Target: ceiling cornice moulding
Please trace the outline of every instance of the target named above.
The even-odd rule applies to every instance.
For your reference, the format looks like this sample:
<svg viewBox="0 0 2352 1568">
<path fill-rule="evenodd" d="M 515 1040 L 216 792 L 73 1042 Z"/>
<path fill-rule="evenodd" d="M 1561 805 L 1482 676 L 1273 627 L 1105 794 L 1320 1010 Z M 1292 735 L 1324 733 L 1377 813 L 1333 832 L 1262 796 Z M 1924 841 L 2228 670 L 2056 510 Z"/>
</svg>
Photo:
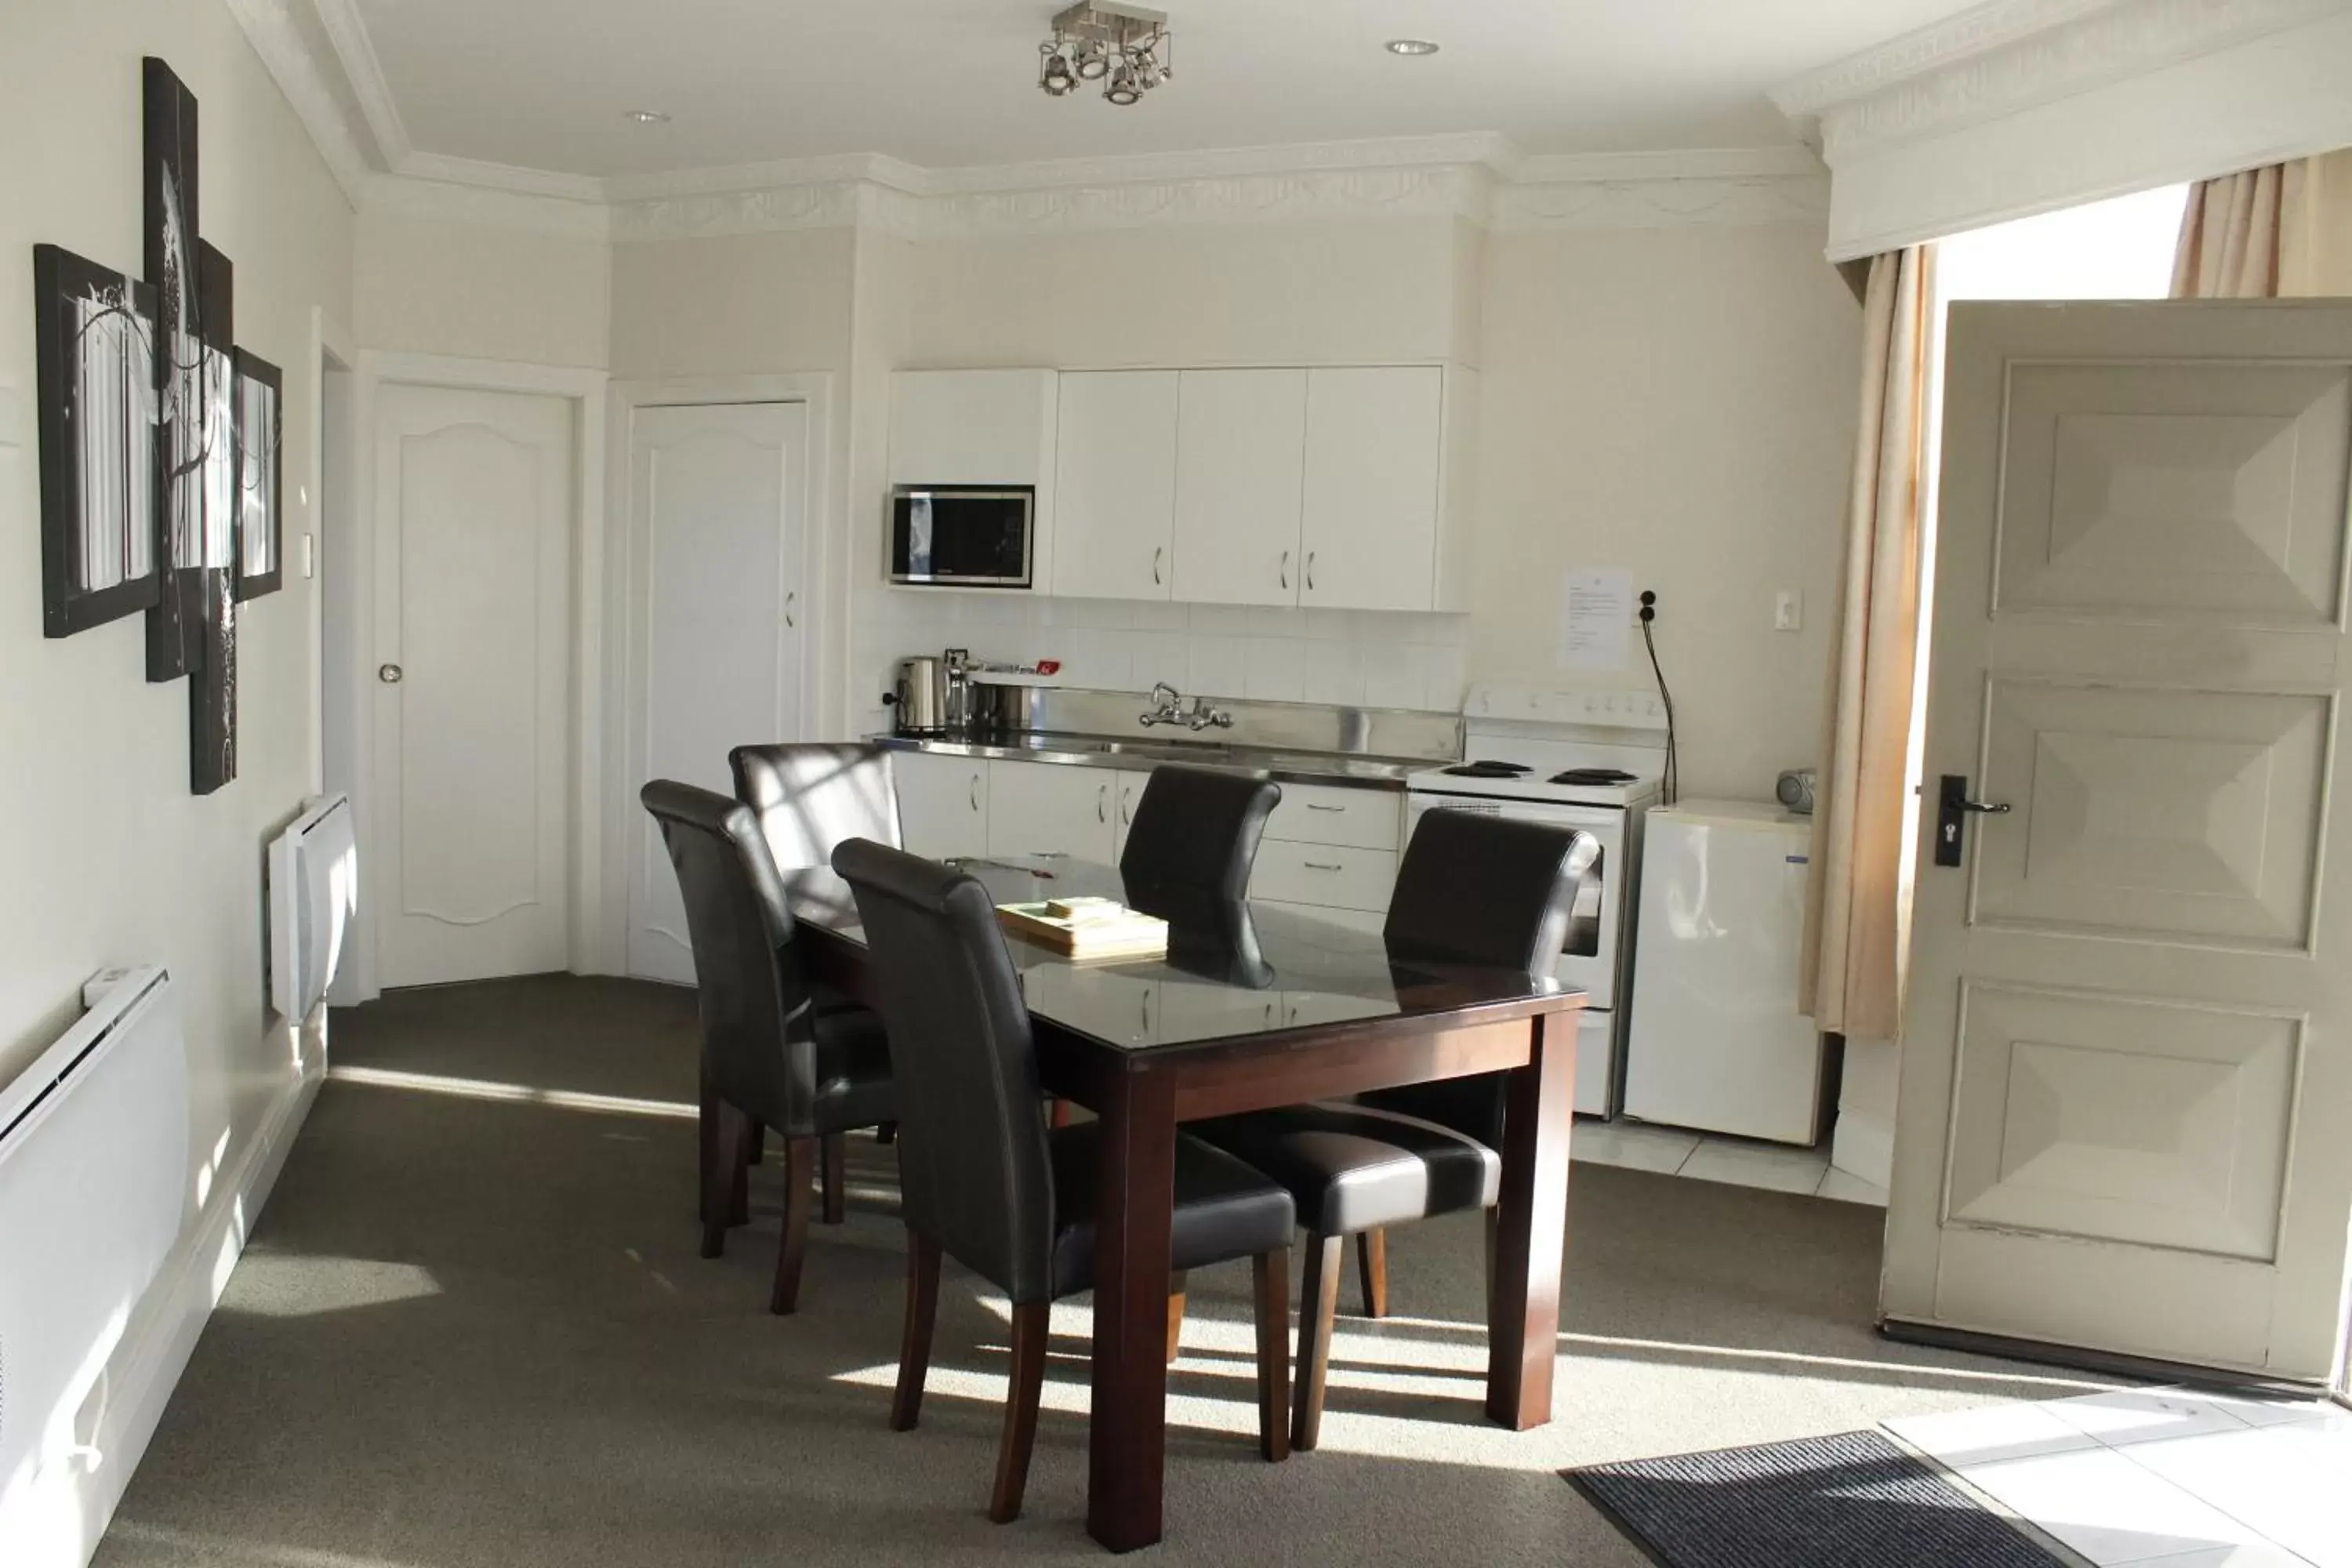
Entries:
<svg viewBox="0 0 2352 1568">
<path fill-rule="evenodd" d="M 224 0 L 227 7 L 293 110 L 333 177 L 355 209 L 364 203 L 375 175 L 367 156 L 293 18 L 288 0 Z"/>
<path fill-rule="evenodd" d="M 1893 146 L 2019 112 L 2131 77 L 2152 73 L 2241 43 L 2345 11 L 2347 0 L 1993 0 L 1990 3 L 1791 82 L 1771 94 L 1776 104 L 1795 121 L 1814 124 L 1823 157 L 1832 167 Z"/>
<path fill-rule="evenodd" d="M 398 171 L 415 150 L 355 0 L 312 0 L 316 14 L 384 162 Z"/>
</svg>

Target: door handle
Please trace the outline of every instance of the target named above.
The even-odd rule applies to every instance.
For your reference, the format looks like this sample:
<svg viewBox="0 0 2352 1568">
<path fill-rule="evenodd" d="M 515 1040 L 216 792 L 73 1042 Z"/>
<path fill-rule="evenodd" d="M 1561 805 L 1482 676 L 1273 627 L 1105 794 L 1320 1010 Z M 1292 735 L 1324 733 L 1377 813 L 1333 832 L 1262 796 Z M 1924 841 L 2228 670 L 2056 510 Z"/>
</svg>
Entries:
<svg viewBox="0 0 2352 1568">
<path fill-rule="evenodd" d="M 378 673 L 379 680 L 383 683 L 395 685 L 400 683 L 404 678 L 404 670 L 399 664 L 387 662 L 380 666 Z"/>
<path fill-rule="evenodd" d="M 1313 570 L 1317 552 L 1310 551 L 1307 554 L 1305 560 L 1304 584 L 1307 591 L 1311 592 L 1315 591 Z"/>
<path fill-rule="evenodd" d="M 1292 552 L 1285 551 L 1281 555 L 1278 569 L 1279 585 L 1286 590 L 1289 589 L 1288 571 Z"/>
<path fill-rule="evenodd" d="M 796 629 L 796 605 L 797 594 L 789 592 L 785 597 L 783 618 L 787 629 Z"/>
<path fill-rule="evenodd" d="M 1156 547 L 1153 555 L 1152 574 L 1155 585 L 1162 584 L 1162 563 L 1165 552 L 1164 547 Z"/>
<path fill-rule="evenodd" d="M 1984 802 L 1972 799 L 1968 795 L 1969 781 L 1965 775 L 1943 774 L 1939 782 L 1939 798 L 1934 862 L 1940 867 L 1957 867 L 1962 864 L 1965 822 L 1969 814 L 1999 816 L 2011 814 L 2012 805 L 2004 802 Z"/>
</svg>

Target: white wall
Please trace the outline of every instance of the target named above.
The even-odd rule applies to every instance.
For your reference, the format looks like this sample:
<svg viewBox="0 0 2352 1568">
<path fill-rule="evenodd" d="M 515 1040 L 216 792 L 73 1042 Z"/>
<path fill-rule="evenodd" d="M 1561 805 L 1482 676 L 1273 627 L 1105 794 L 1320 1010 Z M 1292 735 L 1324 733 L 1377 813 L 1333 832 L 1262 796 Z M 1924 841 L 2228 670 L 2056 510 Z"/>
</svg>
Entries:
<svg viewBox="0 0 2352 1568">
<path fill-rule="evenodd" d="M 1658 650 L 1676 701 L 1685 795 L 1767 800 L 1778 770 L 1812 763 L 1820 743 L 1845 489 L 1858 410 L 1860 313 L 1852 295 L 1822 258 L 1820 227 L 1787 225 L 1570 231 L 1499 236 L 1487 240 L 1480 539 L 1469 648 L 1470 679 L 1648 690 L 1650 676 L 1636 638 L 1622 674 L 1573 676 L 1556 668 L 1562 574 L 1571 568 L 1623 567 L 1659 595 Z M 1772 630 L 1775 591 L 1801 591 L 1806 616 L 1798 634 Z"/>
<path fill-rule="evenodd" d="M 610 353 L 612 248 L 598 233 L 560 234 L 411 212 L 396 205 L 370 205 L 360 216 L 357 232 L 353 330 L 361 347 L 535 364 L 595 368 L 606 365 Z"/>
<path fill-rule="evenodd" d="M 302 487 L 310 471 L 318 395 L 310 351 L 313 307 L 346 322 L 352 314 L 353 220 L 340 191 L 226 9 L 215 0 L 13 0 L 0 11 L 0 374 L 19 411 L 0 456 L 0 1078 L 16 1071 L 76 1014 L 82 982 L 107 965 L 163 963 L 181 993 L 190 1063 L 190 1148 L 236 1172 L 291 1100 L 296 1078 L 286 1037 L 265 1036 L 260 889 L 263 847 L 303 797 L 314 747 L 310 621 L 315 584 L 300 578 L 299 537 L 316 524 Z M 235 263 L 236 340 L 285 371 L 285 528 L 290 564 L 282 593 L 246 605 L 239 617 L 238 779 L 208 798 L 189 794 L 188 684 L 144 681 L 142 620 L 131 616 L 58 642 L 42 637 L 31 247 L 46 240 L 134 273 L 142 269 L 141 63 L 143 53 L 164 57 L 200 100 L 200 227 Z M 192 1180 L 183 1247 L 240 1197 L 235 1181 L 214 1182 L 200 1211 Z M 133 1318 L 126 1345 L 157 1332 L 160 1286 Z M 110 1454 L 117 1485 L 137 1452 Z"/>
</svg>

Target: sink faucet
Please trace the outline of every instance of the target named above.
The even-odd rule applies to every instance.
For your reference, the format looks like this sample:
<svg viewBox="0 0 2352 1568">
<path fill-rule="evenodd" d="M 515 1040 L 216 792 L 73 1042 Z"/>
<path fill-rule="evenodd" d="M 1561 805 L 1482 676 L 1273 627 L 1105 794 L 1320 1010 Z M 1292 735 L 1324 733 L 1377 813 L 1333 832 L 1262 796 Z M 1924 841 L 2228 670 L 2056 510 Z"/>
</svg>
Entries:
<svg viewBox="0 0 2352 1568">
<path fill-rule="evenodd" d="M 1203 697 L 1194 696 L 1191 709 L 1184 720 L 1190 729 L 1196 732 L 1207 727 L 1231 728 L 1234 721 L 1230 711 L 1211 707 Z"/>
<path fill-rule="evenodd" d="M 1152 710 L 1139 716 L 1139 723 L 1147 728 L 1164 723 L 1179 723 L 1186 721 L 1180 693 L 1172 686 L 1160 681 L 1153 686 L 1149 697 L 1153 706 Z"/>
</svg>

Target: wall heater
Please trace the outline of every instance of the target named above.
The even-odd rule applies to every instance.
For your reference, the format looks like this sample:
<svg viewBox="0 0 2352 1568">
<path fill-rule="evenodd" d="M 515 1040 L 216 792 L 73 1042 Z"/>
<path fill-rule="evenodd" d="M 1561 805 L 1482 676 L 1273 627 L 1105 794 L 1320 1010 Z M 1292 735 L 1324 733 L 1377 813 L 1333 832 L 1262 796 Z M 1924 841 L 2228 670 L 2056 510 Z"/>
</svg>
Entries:
<svg viewBox="0 0 2352 1568">
<path fill-rule="evenodd" d="M 85 990 L 86 1014 L 0 1093 L 0 1542 L 24 1545 L 27 1563 L 59 1560 L 57 1545 L 77 1540 L 81 1521 L 74 1475 L 104 1462 L 90 1446 L 107 1392 L 99 1386 L 131 1318 L 175 1243 L 194 1173 L 189 1159 L 187 1068 L 177 994 L 161 967 L 102 974 Z"/>
<path fill-rule="evenodd" d="M 337 970 L 358 901 L 354 816 L 347 795 L 313 800 L 270 847 L 268 858 L 270 920 L 270 1004 L 284 1019 L 299 1026 L 325 994 Z"/>
</svg>

